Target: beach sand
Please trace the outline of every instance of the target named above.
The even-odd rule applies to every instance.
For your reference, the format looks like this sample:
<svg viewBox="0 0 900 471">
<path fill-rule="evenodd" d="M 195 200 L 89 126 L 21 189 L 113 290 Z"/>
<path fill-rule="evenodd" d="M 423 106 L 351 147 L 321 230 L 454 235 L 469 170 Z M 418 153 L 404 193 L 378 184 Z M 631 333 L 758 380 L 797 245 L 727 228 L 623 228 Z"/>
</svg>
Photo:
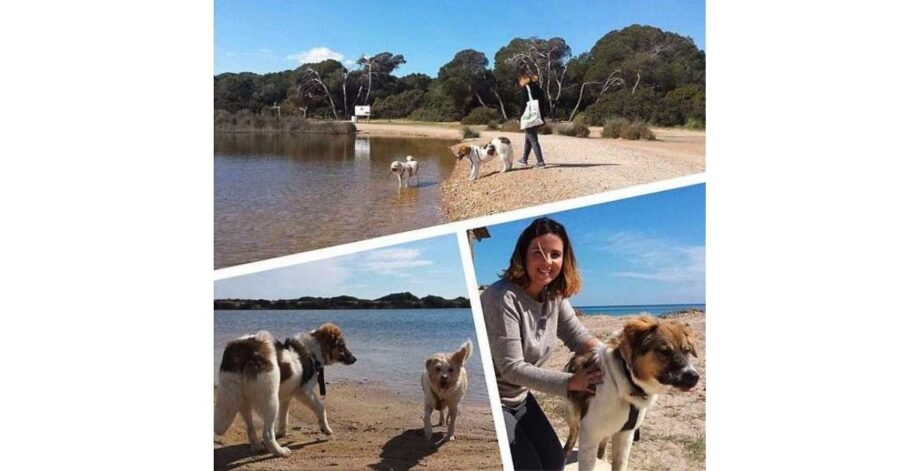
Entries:
<svg viewBox="0 0 900 471">
<path fill-rule="evenodd" d="M 652 182 L 705 172 L 705 132 L 671 128 L 653 128 L 657 141 L 634 141 L 600 138 L 602 127 L 592 127 L 589 139 L 557 135 L 543 135 L 539 137 L 547 167 L 541 170 L 515 165 L 514 170 L 500 175 L 501 162 L 497 158 L 481 167 L 479 180 L 468 182 L 469 162 L 465 160 L 458 161 L 451 178 L 442 183 L 442 211 L 449 221 L 455 221 Z M 454 123 L 361 123 L 357 124 L 359 135 L 375 135 L 444 138 L 462 141 L 460 124 Z M 464 140 L 480 146 L 501 135 L 512 139 L 515 160 L 522 157 L 525 134 L 486 130 L 486 126 L 470 126 L 481 133 L 481 137 Z M 533 153 L 528 163 L 536 162 Z"/>
<path fill-rule="evenodd" d="M 381 386 L 369 383 L 341 381 L 329 384 L 326 400 L 329 422 L 335 433 L 330 437 L 319 432 L 315 416 L 297 401 L 292 402 L 290 427 L 287 436 L 279 440 L 280 444 L 291 449 L 293 454 L 286 458 L 277 458 L 266 452 L 255 455 L 250 452 L 243 421 L 237 417 L 228 432 L 214 440 L 214 466 L 216 470 L 235 469 L 257 470 L 294 469 L 301 470 L 346 469 L 404 470 L 409 469 L 447 470 L 452 469 L 502 469 L 497 439 L 489 406 L 475 406 L 464 400 L 458 419 L 454 441 L 435 448 L 426 442 L 422 433 L 422 402 L 405 399 Z M 434 429 L 433 441 L 437 441 L 446 430 L 445 425 Z"/>
<path fill-rule="evenodd" d="M 698 356 L 694 363 L 701 377 L 697 386 L 689 392 L 671 391 L 660 395 L 656 403 L 649 411 L 641 428 L 641 438 L 632 448 L 629 466 L 631 470 L 648 471 L 696 471 L 705 469 L 706 448 L 705 439 L 706 391 L 705 350 L 705 315 L 701 310 L 676 317 L 682 321 L 687 322 L 696 335 Z M 563 444 L 568 434 L 568 427 L 565 422 L 565 402 L 563 398 L 535 392 L 535 396 L 541 405 Z M 584 325 L 602 340 L 614 331 L 620 329 L 628 317 L 598 316 L 580 316 Z M 558 342 L 555 350 L 545 368 L 561 370 L 571 355 L 562 343 Z M 577 456 L 570 456 L 567 469 L 577 469 Z M 609 469 L 608 463 L 598 463 L 596 470 Z"/>
</svg>

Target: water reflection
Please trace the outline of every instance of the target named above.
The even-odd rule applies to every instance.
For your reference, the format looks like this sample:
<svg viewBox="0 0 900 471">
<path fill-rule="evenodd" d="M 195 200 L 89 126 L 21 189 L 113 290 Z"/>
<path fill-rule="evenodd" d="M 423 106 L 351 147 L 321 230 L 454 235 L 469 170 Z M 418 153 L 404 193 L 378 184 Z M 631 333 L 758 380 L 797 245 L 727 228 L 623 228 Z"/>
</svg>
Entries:
<svg viewBox="0 0 900 471">
<path fill-rule="evenodd" d="M 376 137 L 362 138 L 346 135 L 223 134 L 215 134 L 215 264 L 217 268 L 311 250 L 429 226 L 444 222 L 440 210 L 440 182 L 450 177 L 455 161 L 446 148 L 454 142 L 444 140 Z M 397 179 L 390 171 L 390 163 L 412 154 L 419 162 L 419 184 L 398 190 Z"/>
</svg>

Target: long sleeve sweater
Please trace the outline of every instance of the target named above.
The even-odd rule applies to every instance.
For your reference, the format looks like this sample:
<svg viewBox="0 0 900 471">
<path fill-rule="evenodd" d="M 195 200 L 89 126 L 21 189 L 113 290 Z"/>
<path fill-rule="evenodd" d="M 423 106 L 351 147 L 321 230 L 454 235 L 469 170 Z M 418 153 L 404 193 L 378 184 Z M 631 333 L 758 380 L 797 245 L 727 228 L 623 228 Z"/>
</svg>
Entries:
<svg viewBox="0 0 900 471">
<path fill-rule="evenodd" d="M 531 298 L 519 285 L 500 279 L 481 294 L 481 301 L 502 405 L 515 407 L 524 401 L 530 388 L 560 396 L 566 396 L 570 373 L 540 368 L 550 358 L 557 336 L 571 351 L 579 351 L 584 342 L 592 337 L 576 317 L 574 310 L 568 300 L 560 297 L 545 296 L 543 303 Z"/>
</svg>

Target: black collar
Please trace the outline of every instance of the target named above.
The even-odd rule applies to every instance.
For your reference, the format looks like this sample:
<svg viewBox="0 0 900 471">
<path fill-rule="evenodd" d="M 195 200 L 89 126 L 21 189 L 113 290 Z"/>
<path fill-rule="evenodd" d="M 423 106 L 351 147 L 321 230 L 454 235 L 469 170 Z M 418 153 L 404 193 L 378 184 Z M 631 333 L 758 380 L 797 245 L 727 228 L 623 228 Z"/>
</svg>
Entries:
<svg viewBox="0 0 900 471">
<path fill-rule="evenodd" d="M 324 367 L 319 361 L 314 358 L 314 367 L 317 372 L 317 383 L 318 381 L 320 395 L 324 397 L 326 394 L 325 380 L 324 373 Z"/>
<path fill-rule="evenodd" d="M 631 396 L 637 396 L 646 399 L 648 394 L 635 382 L 624 358 L 617 348 L 614 353 L 614 357 L 618 360 L 622 368 L 625 372 L 631 388 L 632 389 Z M 633 404 L 629 402 L 629 414 L 626 422 L 620 431 L 628 431 L 635 430 L 633 440 L 637 442 L 640 438 L 640 431 L 636 427 L 639 413 L 639 409 Z"/>
</svg>

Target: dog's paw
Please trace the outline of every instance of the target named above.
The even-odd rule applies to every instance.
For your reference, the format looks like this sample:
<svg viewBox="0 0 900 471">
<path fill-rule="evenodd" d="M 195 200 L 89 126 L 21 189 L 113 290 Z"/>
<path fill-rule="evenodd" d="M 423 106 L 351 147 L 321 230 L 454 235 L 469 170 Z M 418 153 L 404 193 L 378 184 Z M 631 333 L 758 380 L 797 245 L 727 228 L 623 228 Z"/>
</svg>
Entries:
<svg viewBox="0 0 900 471">
<path fill-rule="evenodd" d="M 280 457 L 286 457 L 290 455 L 291 454 L 291 450 L 285 447 L 277 446 L 276 446 L 273 452 L 274 455 Z"/>
<path fill-rule="evenodd" d="M 440 445 L 441 445 L 450 441 L 454 441 L 455 439 L 455 437 L 451 435 L 452 436 L 445 436 L 435 444 Z"/>
<path fill-rule="evenodd" d="M 325 434 L 330 436 L 331 435 L 333 434 L 333 430 L 327 425 L 320 427 L 320 431 Z"/>
</svg>

